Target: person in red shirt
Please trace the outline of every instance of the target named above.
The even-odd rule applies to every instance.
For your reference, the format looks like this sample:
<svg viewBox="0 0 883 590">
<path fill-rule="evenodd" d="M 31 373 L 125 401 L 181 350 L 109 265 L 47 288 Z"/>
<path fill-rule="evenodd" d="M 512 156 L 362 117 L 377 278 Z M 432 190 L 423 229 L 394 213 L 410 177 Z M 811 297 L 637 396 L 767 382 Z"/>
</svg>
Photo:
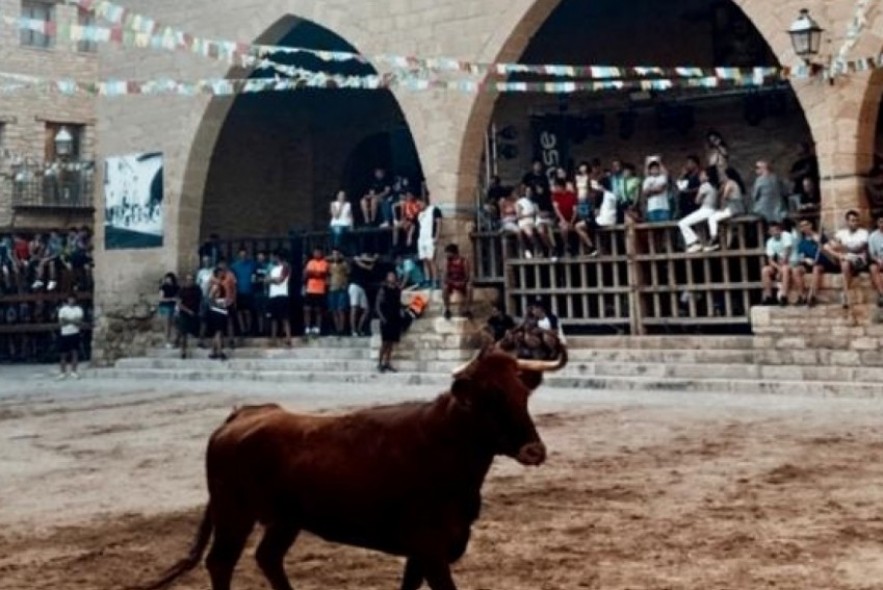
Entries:
<svg viewBox="0 0 883 590">
<path fill-rule="evenodd" d="M 562 238 L 562 254 L 567 254 L 571 253 L 570 242 L 570 234 L 573 229 L 576 222 L 576 214 L 577 196 L 575 192 L 567 187 L 567 183 L 564 179 L 556 178 L 553 185 L 552 194 L 553 207 Z"/>
</svg>

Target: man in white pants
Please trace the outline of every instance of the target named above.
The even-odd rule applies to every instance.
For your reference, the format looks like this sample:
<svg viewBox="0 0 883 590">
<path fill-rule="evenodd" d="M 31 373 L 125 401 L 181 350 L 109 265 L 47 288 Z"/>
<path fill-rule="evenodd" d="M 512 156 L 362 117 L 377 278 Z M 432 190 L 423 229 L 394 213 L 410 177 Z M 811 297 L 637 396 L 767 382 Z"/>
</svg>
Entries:
<svg viewBox="0 0 883 590">
<path fill-rule="evenodd" d="M 435 249 L 440 232 L 441 220 L 442 215 L 439 208 L 425 200 L 419 200 L 420 211 L 417 217 L 419 231 L 417 245 L 419 259 L 423 264 L 425 282 L 432 288 L 439 288 L 435 263 Z"/>
<path fill-rule="evenodd" d="M 718 198 L 718 181 L 716 169 L 710 168 L 700 172 L 700 186 L 696 198 L 700 207 L 696 210 L 679 221 L 678 226 L 683 236 L 688 254 L 702 251 L 702 246 L 697 235 L 691 227 L 709 219 L 717 212 Z"/>
</svg>

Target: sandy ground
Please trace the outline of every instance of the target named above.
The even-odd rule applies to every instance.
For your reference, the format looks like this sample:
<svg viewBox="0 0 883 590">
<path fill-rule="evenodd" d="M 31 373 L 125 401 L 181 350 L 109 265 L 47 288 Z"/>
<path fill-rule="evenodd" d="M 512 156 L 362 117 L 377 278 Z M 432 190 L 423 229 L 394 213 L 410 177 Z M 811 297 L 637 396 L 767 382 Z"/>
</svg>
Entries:
<svg viewBox="0 0 883 590">
<path fill-rule="evenodd" d="M 486 485 L 484 509 L 466 556 L 454 573 L 461 588 L 493 590 L 622 589 L 883 589 L 883 406 L 877 401 L 655 393 L 647 395 L 540 389 L 531 405 L 551 455 L 546 466 L 528 470 L 507 459 L 498 460 Z M 0 368 L 0 589 L 111 590 L 143 582 L 182 556 L 191 541 L 205 497 L 202 460 L 206 438 L 236 402 L 278 401 L 296 410 L 316 410 L 435 395 L 425 387 L 399 391 L 374 386 L 358 388 L 246 384 L 211 387 L 174 383 L 100 382 L 50 383 L 40 370 Z M 402 564 L 394 557 L 328 544 L 304 535 L 289 554 L 288 571 L 297 589 L 397 588 Z M 254 565 L 252 543 L 237 571 L 234 589 L 268 588 Z M 184 590 L 209 587 L 202 567 L 180 581 Z"/>
</svg>

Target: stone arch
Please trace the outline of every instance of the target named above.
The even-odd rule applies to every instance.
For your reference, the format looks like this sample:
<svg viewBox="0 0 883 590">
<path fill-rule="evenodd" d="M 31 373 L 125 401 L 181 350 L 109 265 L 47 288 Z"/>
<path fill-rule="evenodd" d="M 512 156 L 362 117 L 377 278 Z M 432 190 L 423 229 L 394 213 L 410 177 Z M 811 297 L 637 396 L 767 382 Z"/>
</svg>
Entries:
<svg viewBox="0 0 883 590">
<path fill-rule="evenodd" d="M 493 62 L 512 62 L 518 60 L 547 19 L 565 0 L 536 0 L 526 5 L 520 5 L 502 16 L 498 31 L 485 46 L 480 60 Z M 476 95 L 469 111 L 464 139 L 459 159 L 459 171 L 457 193 L 458 203 L 465 204 L 474 199 L 478 185 L 477 162 L 481 161 L 485 131 L 490 123 L 498 94 L 487 92 Z M 730 0 L 757 30 L 766 42 L 778 62 L 784 64 L 793 64 L 797 62 L 787 31 L 791 21 L 802 6 L 795 2 L 788 2 L 783 10 L 771 11 L 765 0 Z M 824 89 L 814 83 L 791 84 L 814 138 L 818 139 L 813 112 L 820 113 L 827 106 L 819 95 Z M 827 163 L 823 160 L 821 164 L 823 171 Z"/>
<path fill-rule="evenodd" d="M 176 248 L 179 266 L 191 267 L 200 235 L 212 231 L 212 226 L 206 224 L 207 191 L 212 190 L 213 158 L 216 150 L 224 138 L 224 129 L 236 109 L 239 97 L 216 97 L 209 100 L 195 122 L 182 176 L 181 191 L 175 223 L 177 239 Z M 280 0 L 262 8 L 260 14 L 283 14 L 297 4 L 297 15 L 306 15 L 315 19 L 290 14 L 280 17 L 253 39 L 256 44 L 285 45 L 285 39 L 298 24 L 304 23 L 327 32 L 338 39 L 343 45 L 334 49 L 356 52 L 363 48 L 369 56 L 371 47 L 364 48 L 358 45 L 365 35 L 363 30 L 355 24 L 360 16 L 341 12 L 332 6 L 324 10 L 320 2 L 307 1 L 295 2 Z M 390 130 L 398 140 L 398 148 L 416 150 L 404 106 L 391 91 L 363 91 L 372 98 L 382 95 L 397 119 L 395 128 Z M 225 78 L 247 78 L 252 73 L 239 67 L 232 67 L 225 74 Z M 383 69 L 372 64 L 365 64 L 366 71 L 354 72 L 341 72 L 362 75 L 377 73 Z M 343 175 L 348 153 L 341 153 L 338 169 Z M 373 131 L 360 136 L 353 136 L 352 148 Z M 351 193 L 350 197 L 357 209 L 357 195 Z M 420 157 L 416 157 L 416 168 L 420 174 Z M 321 24 L 323 20 L 334 25 L 334 29 Z M 371 38 L 364 38 L 366 45 L 371 45 Z M 345 33 L 339 34 L 337 26 Z M 408 169 L 415 167 L 411 162 Z"/>
</svg>

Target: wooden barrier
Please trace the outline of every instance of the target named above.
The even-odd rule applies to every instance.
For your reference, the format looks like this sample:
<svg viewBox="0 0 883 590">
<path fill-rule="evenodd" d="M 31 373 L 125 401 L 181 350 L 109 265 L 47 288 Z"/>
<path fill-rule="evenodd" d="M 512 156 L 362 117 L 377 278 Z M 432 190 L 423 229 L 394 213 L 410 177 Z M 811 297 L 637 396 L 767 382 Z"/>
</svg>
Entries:
<svg viewBox="0 0 883 590">
<path fill-rule="evenodd" d="M 677 223 L 630 224 L 601 229 L 595 236 L 602 255 L 594 257 L 582 256 L 526 259 L 520 255 L 516 239 L 491 232 L 477 232 L 473 236 L 475 284 L 502 287 L 505 292 L 508 311 L 518 317 L 522 316 L 530 302 L 538 298 L 544 300 L 565 326 L 577 328 L 603 328 L 635 334 L 664 331 L 670 327 L 716 327 L 720 330 L 743 331 L 750 323 L 750 307 L 761 300 L 760 274 L 763 262 L 765 236 L 762 222 L 752 216 L 725 221 L 721 226 L 722 248 L 716 252 L 686 253 Z M 707 223 L 694 228 L 704 243 Z"/>
</svg>

